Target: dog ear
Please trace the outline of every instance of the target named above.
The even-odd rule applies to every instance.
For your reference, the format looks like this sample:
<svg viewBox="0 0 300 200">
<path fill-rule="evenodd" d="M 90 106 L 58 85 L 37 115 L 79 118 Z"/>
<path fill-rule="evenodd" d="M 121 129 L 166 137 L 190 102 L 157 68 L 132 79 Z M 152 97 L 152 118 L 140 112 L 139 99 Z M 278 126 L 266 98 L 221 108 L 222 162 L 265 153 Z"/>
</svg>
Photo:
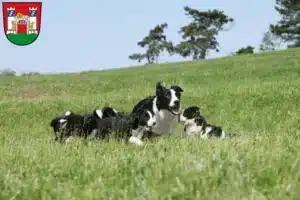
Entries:
<svg viewBox="0 0 300 200">
<path fill-rule="evenodd" d="M 161 83 L 162 82 L 158 82 L 156 85 L 156 96 L 161 96 L 163 93 L 163 87 Z"/>
<path fill-rule="evenodd" d="M 191 107 L 193 111 L 195 114 L 194 116 L 197 117 L 195 116 L 200 116 L 200 107 L 196 106 L 193 106 Z"/>
<path fill-rule="evenodd" d="M 196 112 L 200 112 L 200 107 L 196 106 L 194 106 Z"/>
<path fill-rule="evenodd" d="M 180 86 L 176 85 L 172 85 L 170 88 L 171 90 L 172 88 L 175 92 L 180 93 L 184 91 Z"/>
</svg>

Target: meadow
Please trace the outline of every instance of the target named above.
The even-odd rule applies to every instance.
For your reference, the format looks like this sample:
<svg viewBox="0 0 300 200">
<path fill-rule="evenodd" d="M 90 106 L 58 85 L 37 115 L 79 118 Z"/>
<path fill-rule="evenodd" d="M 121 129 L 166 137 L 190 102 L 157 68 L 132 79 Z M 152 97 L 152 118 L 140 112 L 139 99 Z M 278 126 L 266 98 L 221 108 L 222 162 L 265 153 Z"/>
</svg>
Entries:
<svg viewBox="0 0 300 200">
<path fill-rule="evenodd" d="M 252 55 L 235 56 L 211 60 L 162 64 L 112 70 L 65 74 L 13 77 L 0 77 L 0 199 L 60 200 L 91 199 L 207 199 L 211 200 L 216 199 L 228 200 L 241 199 L 299 199 L 300 193 L 300 109 L 299 105 L 300 91 L 300 48 Z M 179 126 L 176 134 L 147 142 L 144 147 L 123 144 L 117 141 L 103 142 L 85 142 L 79 141 L 66 145 L 57 144 L 53 141 L 54 135 L 49 125 L 51 119 L 70 109 L 75 112 L 86 113 L 97 107 L 111 106 L 120 111 L 130 112 L 134 105 L 141 99 L 155 93 L 155 84 L 162 80 L 166 85 L 177 84 L 183 88 L 182 99 L 182 108 L 197 104 L 201 107 L 201 111 L 210 123 L 222 126 L 229 133 L 239 133 L 238 137 L 223 140 L 213 139 L 207 141 L 183 138 L 183 127 Z"/>
</svg>

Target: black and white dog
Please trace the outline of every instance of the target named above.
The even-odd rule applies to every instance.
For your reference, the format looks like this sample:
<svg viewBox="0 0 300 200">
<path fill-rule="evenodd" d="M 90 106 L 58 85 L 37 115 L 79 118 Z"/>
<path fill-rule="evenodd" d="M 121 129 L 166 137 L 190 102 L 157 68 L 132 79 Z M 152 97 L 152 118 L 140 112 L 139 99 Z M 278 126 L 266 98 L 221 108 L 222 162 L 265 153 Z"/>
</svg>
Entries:
<svg viewBox="0 0 300 200">
<path fill-rule="evenodd" d="M 58 116 L 51 120 L 50 125 L 53 129 L 55 137 L 55 141 L 59 140 L 58 139 L 59 133 L 60 133 L 62 128 L 62 124 L 61 124 L 60 120 L 64 118 L 66 116 L 73 115 L 75 114 L 71 111 L 66 111 L 64 116 Z"/>
<path fill-rule="evenodd" d="M 94 112 L 83 115 L 79 114 L 75 114 L 66 116 L 59 120 L 60 123 L 63 131 L 62 131 L 60 140 L 61 142 L 64 140 L 68 143 L 73 137 L 73 135 L 77 136 L 82 137 L 86 140 L 88 136 L 89 137 L 93 138 L 95 136 L 97 129 L 98 121 L 109 117 L 118 116 L 118 111 L 110 107 L 105 107 L 101 109 L 95 109 Z"/>
<path fill-rule="evenodd" d="M 177 85 L 174 85 L 169 88 L 164 87 L 159 81 L 156 85 L 156 96 L 150 96 L 138 102 L 133 108 L 132 113 L 135 113 L 142 109 L 148 110 L 155 116 L 156 120 L 156 126 L 154 126 L 151 132 L 154 136 L 168 135 L 175 132 L 179 121 L 179 115 L 181 100 L 181 94 L 183 91 L 183 89 Z M 134 136 L 140 138 L 142 134 L 134 131 Z"/>
<path fill-rule="evenodd" d="M 207 139 L 211 137 L 225 138 L 225 134 L 224 130 L 220 127 L 213 125 L 209 124 L 206 120 L 200 113 L 200 108 L 196 106 L 192 106 L 183 110 L 182 114 L 180 116 L 180 122 L 185 125 L 184 126 L 184 131 L 187 137 L 188 136 L 200 136 L 200 138 Z"/>
<path fill-rule="evenodd" d="M 128 142 L 133 143 L 137 145 L 143 145 L 141 138 L 136 137 L 132 135 L 132 131 L 136 131 L 142 133 L 146 131 L 151 131 L 153 127 L 154 127 L 156 123 L 156 119 L 155 116 L 148 110 L 142 109 L 137 112 L 122 116 L 112 117 L 105 118 L 99 121 L 98 122 L 98 128 L 96 136 L 97 139 L 108 139 L 111 137 L 123 139 L 125 139 L 126 143 Z"/>
</svg>

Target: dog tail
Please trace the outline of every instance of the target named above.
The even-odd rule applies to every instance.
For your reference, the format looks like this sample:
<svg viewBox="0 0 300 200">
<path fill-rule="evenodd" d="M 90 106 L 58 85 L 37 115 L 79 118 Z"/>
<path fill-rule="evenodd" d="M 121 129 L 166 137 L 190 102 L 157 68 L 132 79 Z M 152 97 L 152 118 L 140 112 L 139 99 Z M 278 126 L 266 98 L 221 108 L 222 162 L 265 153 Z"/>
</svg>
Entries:
<svg viewBox="0 0 300 200">
<path fill-rule="evenodd" d="M 67 110 L 65 113 L 65 116 L 74 115 L 74 114 L 71 110 Z"/>
<path fill-rule="evenodd" d="M 225 136 L 225 132 L 222 128 L 221 130 L 221 137 L 222 139 L 225 138 L 226 134 Z"/>
</svg>

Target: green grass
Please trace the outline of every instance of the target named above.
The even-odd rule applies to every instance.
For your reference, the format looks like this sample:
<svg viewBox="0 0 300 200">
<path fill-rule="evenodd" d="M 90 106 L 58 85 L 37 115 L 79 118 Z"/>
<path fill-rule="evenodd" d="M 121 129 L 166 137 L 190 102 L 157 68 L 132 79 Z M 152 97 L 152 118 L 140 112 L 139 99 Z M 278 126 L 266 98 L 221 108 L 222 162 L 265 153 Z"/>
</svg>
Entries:
<svg viewBox="0 0 300 200">
<path fill-rule="evenodd" d="M 224 200 L 243 199 L 299 199 L 300 193 L 300 109 L 299 105 L 300 91 L 300 49 L 289 50 L 253 55 L 238 56 L 206 61 L 165 64 L 115 70 L 69 74 L 0 78 L 0 199 L 57 199 L 61 200 L 68 199 L 129 199 L 220 199 Z M 57 115 L 63 114 L 68 108 L 76 112 L 89 112 L 96 107 L 111 106 L 122 111 L 130 111 L 141 98 L 154 94 L 155 84 L 161 80 L 168 84 L 179 84 L 184 90 L 182 97 L 183 107 L 199 105 L 210 123 L 223 126 L 227 132 L 239 132 L 242 136 L 222 141 L 214 139 L 208 141 L 183 139 L 182 134 L 182 126 L 178 127 L 177 133 L 173 136 L 162 138 L 149 142 L 143 147 L 121 144 L 116 141 L 87 143 L 79 141 L 68 145 L 60 145 L 53 142 L 53 133 L 49 126 L 50 120 Z"/>
<path fill-rule="evenodd" d="M 20 34 L 7 34 L 7 39 L 14 44 L 22 46 L 31 44 L 32 43 L 38 38 L 38 34 L 24 34 L 18 33 Z"/>
</svg>

